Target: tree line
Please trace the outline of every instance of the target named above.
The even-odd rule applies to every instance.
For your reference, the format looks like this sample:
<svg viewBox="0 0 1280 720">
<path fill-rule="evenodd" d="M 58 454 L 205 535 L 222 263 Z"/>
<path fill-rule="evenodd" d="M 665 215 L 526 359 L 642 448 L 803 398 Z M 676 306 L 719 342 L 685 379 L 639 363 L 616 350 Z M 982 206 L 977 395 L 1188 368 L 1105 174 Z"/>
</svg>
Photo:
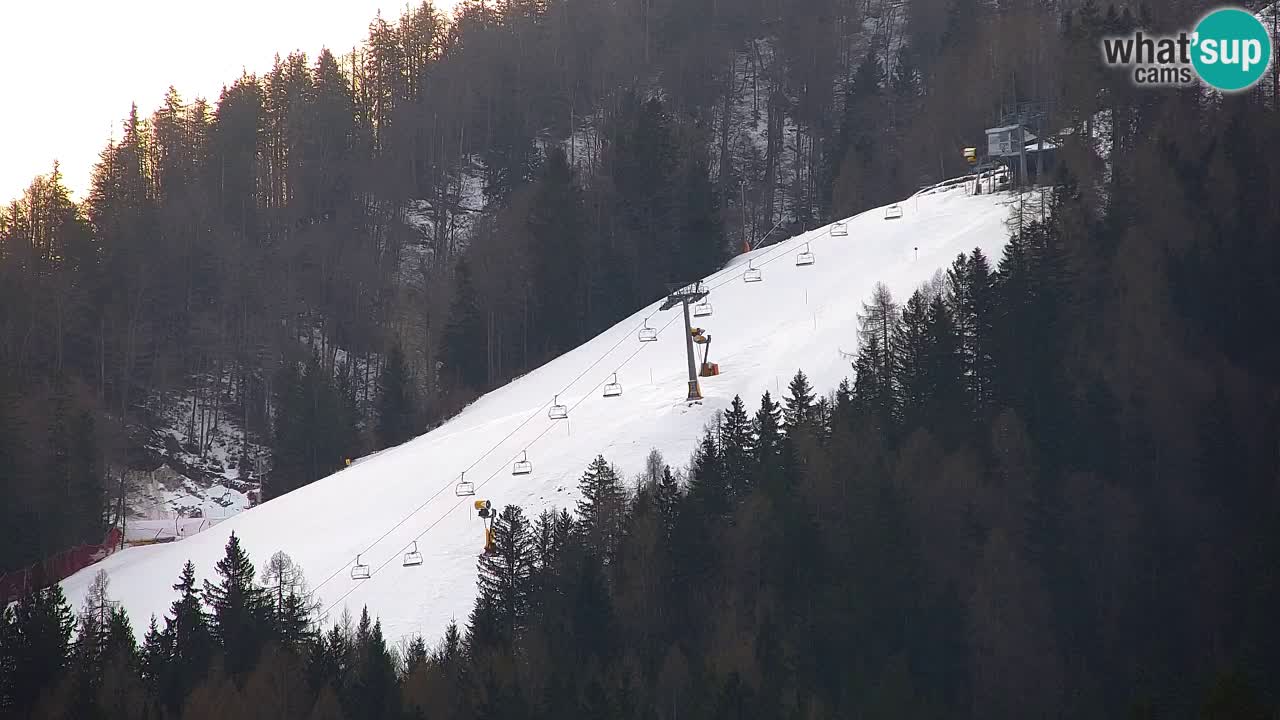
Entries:
<svg viewBox="0 0 1280 720">
<path fill-rule="evenodd" d="M 1150 242 L 1121 242 L 1107 263 L 1093 257 L 1113 221 L 1088 209 L 1080 183 L 1064 172 L 1048 199 L 1043 218 L 1018 222 L 999 260 L 967 252 L 901 303 L 882 285 L 865 301 L 852 377 L 824 395 L 798 370 L 781 400 L 766 392 L 753 410 L 740 397 L 708 424 L 686 468 L 672 469 L 656 451 L 633 483 L 601 456 L 584 471 L 575 512 L 549 509 L 534 517 L 507 505 L 494 522 L 495 552 L 478 560 L 477 599 L 464 625 L 452 624 L 432 648 L 416 636 L 395 647 L 368 611 L 322 628 L 297 566 L 278 553 L 260 581 L 234 535 L 212 581 L 199 585 L 189 564 L 174 587 L 179 599 L 137 647 L 123 611 L 110 607 L 103 575 L 75 621 L 56 587 L 31 595 L 6 613 L 0 647 L 0 705 L 19 716 L 392 718 L 953 716 L 993 718 L 1080 716 L 1267 718 L 1279 707 L 1274 613 L 1280 548 L 1274 541 L 1275 379 L 1260 373 L 1249 344 L 1209 353 L 1188 338 L 1213 330 L 1196 311 L 1164 315 L 1168 325 L 1132 323 L 1133 272 L 1168 285 L 1168 299 L 1202 295 L 1217 279 L 1128 263 L 1125 252 L 1151 257 Z M 1126 234 L 1164 217 L 1139 204 Z M 1199 372 L 1217 380 L 1208 393 L 1196 392 Z M 1237 235 L 1219 238 L 1243 254 Z"/>
<path fill-rule="evenodd" d="M 1265 331 L 1277 301 L 1277 169 L 1266 153 L 1279 126 L 1274 86 L 1227 97 L 1191 90 L 1139 90 L 1098 63 L 1098 38 L 1138 28 L 1176 29 L 1199 15 L 1192 0 L 1159 5 L 912 0 L 898 4 L 811 0 L 780 3 L 644 2 L 467 2 L 449 23 L 428 5 L 371 25 L 368 41 L 350 56 L 284 57 L 266 75 L 237 78 L 213 103 L 172 94 L 150 117 L 134 109 L 102 156 L 85 203 L 73 203 L 55 168 L 0 214 L 0 495 L 0 564 L 11 568 L 99 535 L 112 518 L 102 496 L 128 462 L 129 432 L 180 399 L 223 412 L 249 436 L 245 456 L 266 448 L 274 464 L 263 491 L 276 496 L 339 468 L 343 458 L 405 440 L 441 421 L 476 395 L 568 349 L 660 293 L 664 282 L 698 277 L 735 249 L 901 197 L 923 182 L 963 171 L 958 148 L 975 143 L 999 106 L 1030 98 L 1048 105 L 1062 173 L 1042 210 L 1015 212 L 1008 252 L 997 262 L 968 254 L 940 286 L 898 304 L 884 292 L 870 298 L 848 398 L 863 419 L 856 459 L 832 465 L 832 477 L 873 476 L 879 502 L 845 508 L 859 522 L 807 524 L 809 515 L 767 515 L 760 532 L 788 529 L 787 562 L 733 571 L 802 572 L 799 549 L 831 532 L 867 532 L 904 505 L 912 535 L 873 539 L 907 548 L 953 593 L 951 629 L 979 645 L 939 656 L 968 658 L 973 708 L 1047 697 L 1113 713 L 1129 705 L 1128 691 L 1192 707 L 1174 679 L 1209 677 L 1209 666 L 1275 667 L 1266 601 L 1274 595 L 1274 481 L 1278 336 Z M 795 653 L 830 624 L 799 629 L 801 600 L 768 597 L 751 607 L 768 663 L 805 665 L 803 678 L 825 677 L 824 707 L 848 708 L 838 681 Z M 908 682 L 953 701 L 928 668 L 879 622 L 902 606 L 879 597 L 835 615 L 876 619 L 854 673 L 864 683 L 891 658 L 904 670 L 876 687 Z M 731 639 L 748 618 L 738 607 L 696 617 Z M 590 695 L 614 703 L 631 672 L 612 664 Z M 860 570 L 865 587 L 902 588 L 889 564 Z M 696 610 L 684 591 L 729 596 L 694 573 L 670 597 Z M 739 671 L 738 687 L 785 675 L 762 660 Z M 850 534 L 835 566 L 867 561 Z M 734 503 L 702 532 L 739 526 Z M 696 571 L 725 573 L 728 554 L 701 561 Z M 1014 621 L 995 613 L 1005 597 L 1019 597 Z M 533 690 L 489 696 L 495 709 Z M 813 568 L 779 586 L 827 577 Z M 848 670 L 830 649 L 820 666 Z M 774 696 L 802 697 L 798 684 Z"/>
</svg>

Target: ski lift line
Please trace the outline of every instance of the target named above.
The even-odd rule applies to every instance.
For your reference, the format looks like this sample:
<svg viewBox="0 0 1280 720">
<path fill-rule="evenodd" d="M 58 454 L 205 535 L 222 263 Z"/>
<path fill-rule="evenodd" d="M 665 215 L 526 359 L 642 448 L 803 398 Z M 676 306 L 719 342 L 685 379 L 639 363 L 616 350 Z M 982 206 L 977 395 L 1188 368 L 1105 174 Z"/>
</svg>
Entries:
<svg viewBox="0 0 1280 720">
<path fill-rule="evenodd" d="M 454 483 L 450 482 L 439 489 L 426 500 L 383 534 L 366 549 L 365 553 L 370 552 L 375 547 L 438 497 Z M 466 470 L 469 471 L 491 454 L 537 416 L 541 414 L 548 404 L 544 403 L 501 440 L 496 443 L 474 461 Z M 615 344 L 603 353 L 590 365 L 581 372 L 565 386 L 563 394 L 567 391 L 630 337 L 630 334 L 623 334 Z M 783 242 L 778 244 L 762 257 L 761 267 L 786 255 L 784 253 L 774 255 L 780 251 L 790 250 L 791 242 Z M 313 592 L 321 588 L 351 566 L 351 561 L 340 567 L 313 588 Z M 714 289 L 741 278 L 744 273 L 739 273 L 734 275 L 729 275 L 714 285 L 709 289 Z M 639 347 L 619 366 L 619 370 L 624 366 L 641 350 L 647 347 L 648 343 L 641 343 Z M 806 241 L 811 243 L 824 236 L 830 236 L 832 226 L 828 225 L 820 234 Z M 589 393 L 578 400 L 570 409 L 574 409 L 597 389 L 602 385 L 598 383 Z M 551 425 L 526 445 L 526 449 L 534 444 L 555 425 Z M 644 318 L 641 328 L 636 328 L 636 332 L 647 325 L 647 320 L 656 315 L 659 311 L 655 310 Z M 660 332 L 672 324 L 679 316 L 674 316 L 658 330 Z M 494 474 L 481 483 L 475 486 L 477 490 L 498 474 L 496 470 Z M 709 278 L 730 270 L 726 268 L 713 274 Z M 805 234 L 796 236 L 797 241 Z M 350 594 L 350 591 L 341 597 L 343 598 Z M 434 527 L 434 523 L 429 527 Z"/>
<path fill-rule="evenodd" d="M 426 500 L 370 544 L 362 554 L 369 552 L 438 497 L 454 483 L 450 482 L 439 489 Z M 493 445 L 473 462 L 464 472 L 472 470 L 537 416 L 549 405 L 545 402 L 502 439 Z M 594 362 L 575 377 L 566 387 L 566 391 L 628 339 L 629 335 L 623 335 L 615 345 L 607 350 Z M 351 561 L 340 567 L 313 588 L 313 592 L 321 588 L 351 566 Z M 674 321 L 674 317 L 659 330 L 664 330 Z M 656 315 L 656 311 L 648 317 Z M 647 344 L 641 344 L 642 349 Z"/>
<path fill-rule="evenodd" d="M 450 508 L 424 528 L 419 534 L 371 571 L 369 579 L 377 575 L 409 548 L 416 545 L 427 534 L 468 500 L 464 498 L 457 501 Z M 356 591 L 363 583 L 356 583 L 334 601 L 328 604 L 328 608 L 320 618 L 321 623 L 328 618 L 332 609 L 340 606 L 342 602 Z M 529 443 L 530 448 L 556 426 L 551 423 Z M 498 475 L 503 466 L 502 466 L 474 487 L 478 490 Z M 519 457 L 518 453 L 511 458 L 512 463 Z"/>
<path fill-rule="evenodd" d="M 415 543 L 422 541 L 422 538 L 466 501 L 461 498 L 443 514 L 424 528 L 417 536 L 400 548 L 386 560 L 372 570 L 370 577 L 378 574 Z M 517 454 L 512 456 L 507 463 L 499 466 L 488 476 L 474 486 L 477 491 L 497 476 L 510 463 L 515 461 L 523 454 L 527 453 L 527 449 L 532 447 L 548 433 L 556 427 L 556 423 L 550 423 Z M 329 605 L 329 609 L 319 619 L 324 622 L 332 608 L 337 607 L 357 589 L 363 583 L 357 583 L 350 588 Z M 647 343 L 642 343 L 619 365 L 615 373 L 619 371 L 629 363 L 635 356 L 648 347 Z M 603 383 L 598 384 L 577 400 L 570 408 L 571 412 L 588 399 L 593 397 L 594 393 Z M 673 316 L 659 329 L 663 331 L 681 316 Z M 449 485 L 436 492 L 437 497 Z M 415 513 L 431 501 L 427 500 Z M 379 541 L 388 535 L 393 531 L 388 531 Z M 312 591 L 318 590 L 321 585 L 317 585 Z"/>
</svg>

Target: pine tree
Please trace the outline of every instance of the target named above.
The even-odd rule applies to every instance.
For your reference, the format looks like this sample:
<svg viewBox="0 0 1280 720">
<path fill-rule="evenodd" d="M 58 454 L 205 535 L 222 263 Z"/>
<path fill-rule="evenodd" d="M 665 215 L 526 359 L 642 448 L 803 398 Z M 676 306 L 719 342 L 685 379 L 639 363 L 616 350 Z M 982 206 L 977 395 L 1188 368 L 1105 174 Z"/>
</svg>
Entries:
<svg viewBox="0 0 1280 720">
<path fill-rule="evenodd" d="M 532 529 L 519 506 L 508 505 L 493 523 L 495 554 L 480 557 L 478 582 L 480 594 L 488 600 L 494 611 L 499 632 L 508 645 L 518 642 L 524 632 L 531 613 L 535 554 Z"/>
<path fill-rule="evenodd" d="M 16 717 L 25 717 L 35 706 L 42 692 L 51 687 L 60 679 L 70 657 L 70 640 L 75 620 L 59 584 L 30 593 L 16 603 L 7 632 L 8 661 L 13 673 L 9 676 L 9 705 L 14 708 Z"/>
<path fill-rule="evenodd" d="M 414 636 L 405 647 L 403 662 L 403 676 L 407 678 L 420 668 L 425 667 L 430 658 L 423 638 L 420 634 Z"/>
<path fill-rule="evenodd" d="M 226 670 L 233 675 L 249 672 L 253 668 L 264 639 L 270 630 L 270 605 L 264 589 L 255 584 L 256 572 L 234 531 L 225 546 L 225 556 L 214 566 L 222 581 L 216 584 L 206 580 L 204 584 L 204 598 L 211 611 L 210 633 L 222 646 L 226 659 Z"/>
<path fill-rule="evenodd" d="M 900 411 L 904 427 L 909 431 L 924 424 L 926 410 L 932 404 L 927 369 L 929 352 L 927 332 L 928 318 L 928 305 L 921 291 L 915 291 L 901 312 L 901 321 L 894 327 L 892 359 L 894 363 L 893 374 L 898 392 L 896 404 Z"/>
<path fill-rule="evenodd" d="M 731 511 L 731 491 L 715 429 L 707 428 L 698 447 L 694 453 L 690 468 L 689 489 L 689 497 L 698 507 L 700 513 L 706 517 L 723 516 Z"/>
<path fill-rule="evenodd" d="M 472 284 L 470 265 L 465 258 L 460 258 L 455 267 L 455 280 L 453 298 L 443 340 L 443 353 L 450 371 L 461 385 L 477 390 L 485 388 L 488 378 L 486 354 L 485 324 L 482 319 L 476 291 Z"/>
<path fill-rule="evenodd" d="M 814 426 L 814 402 L 816 395 L 805 374 L 798 369 L 789 384 L 788 390 L 790 395 L 784 398 L 783 421 L 789 435 L 807 430 L 812 430 Z"/>
<path fill-rule="evenodd" d="M 655 492 L 655 504 L 662 521 L 664 537 L 669 546 L 675 528 L 683 495 L 677 479 L 669 466 L 663 468 L 662 478 Z"/>
<path fill-rule="evenodd" d="M 927 354 L 925 360 L 926 393 L 929 398 L 929 410 L 926 416 L 929 420 L 929 425 L 939 431 L 949 444 L 963 439 L 969 418 L 965 396 L 962 356 L 950 309 L 940 296 L 936 296 L 929 305 L 926 321 Z"/>
<path fill-rule="evenodd" d="M 581 498 L 577 504 L 578 524 L 588 549 L 604 562 L 608 562 L 621 538 L 626 507 L 625 492 L 615 469 L 600 455 L 588 467 L 579 483 Z"/>
<path fill-rule="evenodd" d="M 150 696 L 156 698 L 161 698 L 162 685 L 167 675 L 168 662 L 172 651 L 172 644 L 161 631 L 156 617 L 152 614 L 140 651 L 140 664 L 141 676 Z"/>
<path fill-rule="evenodd" d="M 960 255 L 949 270 L 947 302 L 953 317 L 959 341 L 964 382 L 974 420 L 986 419 L 993 399 L 993 366 L 991 356 L 991 346 L 993 341 L 994 301 L 994 280 L 988 260 L 979 247 L 968 256 Z"/>
<path fill-rule="evenodd" d="M 680 171 L 681 192 L 677 195 L 679 206 L 679 233 L 676 247 L 678 277 L 701 277 L 712 272 L 725 261 L 726 244 L 718 192 L 710 177 L 709 163 L 704 147 L 695 145 L 688 149 L 686 158 Z"/>
<path fill-rule="evenodd" d="M 780 405 L 772 400 L 770 393 L 766 391 L 762 397 L 760 406 L 753 419 L 756 472 L 756 483 L 775 477 L 779 473 L 783 447 L 782 431 L 781 427 L 782 417 Z"/>
<path fill-rule="evenodd" d="M 724 472 L 733 498 L 741 499 L 746 496 L 750 488 L 755 449 L 753 440 L 751 419 L 740 396 L 735 395 L 729 409 L 724 414 L 720 429 L 719 443 L 721 450 Z"/>
<path fill-rule="evenodd" d="M 398 343 L 389 352 L 379 383 L 378 418 L 377 432 L 380 449 L 394 446 L 404 443 L 413 437 L 417 429 L 413 387 L 402 349 Z"/>
<path fill-rule="evenodd" d="M 555 147 L 548 154 L 536 186 L 526 222 L 533 251 L 533 290 L 536 307 L 535 327 L 542 329 L 543 353 L 555 354 L 576 346 L 584 339 L 589 328 L 587 314 L 586 239 L 584 200 L 569 162 L 562 149 Z"/>
<path fill-rule="evenodd" d="M 396 703 L 399 699 L 394 663 L 382 632 L 380 621 L 371 622 L 368 610 L 364 608 L 354 636 L 354 648 L 356 660 L 354 670 L 354 681 L 350 698 L 352 703 L 348 712 L 351 717 L 362 717 L 378 720 L 395 717 Z"/>
<path fill-rule="evenodd" d="M 208 670 L 215 646 L 201 600 L 201 592 L 197 589 L 194 565 L 189 560 L 184 566 L 178 582 L 172 588 L 181 595 L 171 606 L 162 636 L 163 659 L 150 658 L 164 663 L 161 699 L 171 709 L 180 708 L 188 692 L 200 684 Z"/>
<path fill-rule="evenodd" d="M 284 362 L 275 379 L 277 411 L 274 420 L 272 439 L 272 466 L 270 475 L 263 487 L 263 500 L 281 496 L 305 484 L 307 476 L 309 432 L 306 419 L 307 394 L 303 384 L 303 378 L 294 362 Z"/>
</svg>

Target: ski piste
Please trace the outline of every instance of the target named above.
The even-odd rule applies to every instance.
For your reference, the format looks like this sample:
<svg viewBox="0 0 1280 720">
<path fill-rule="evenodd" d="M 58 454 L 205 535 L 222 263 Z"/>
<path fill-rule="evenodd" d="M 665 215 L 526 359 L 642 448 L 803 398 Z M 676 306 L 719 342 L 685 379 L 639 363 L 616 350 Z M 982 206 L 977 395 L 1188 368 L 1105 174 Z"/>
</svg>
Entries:
<svg viewBox="0 0 1280 720">
<path fill-rule="evenodd" d="M 515 503 L 532 518 L 545 509 L 575 509 L 578 480 L 595 455 L 602 455 L 632 480 L 655 447 L 672 466 L 685 466 L 705 426 L 739 394 L 753 411 L 765 390 L 780 402 L 795 371 L 803 368 L 814 387 L 826 393 L 854 371 L 840 348 L 856 347 L 862 305 L 882 281 L 900 303 L 961 254 L 980 248 L 995 264 L 1006 242 L 1012 194 L 969 195 L 966 183 L 944 183 L 897 203 L 901 217 L 880 207 L 734 258 L 721 270 L 703 279 L 715 309 L 695 323 L 715 336 L 717 377 L 700 377 L 702 404 L 685 402 L 688 369 L 681 309 L 659 312 L 661 298 L 572 351 L 479 398 L 449 422 L 405 444 L 373 454 L 328 477 L 263 504 L 180 542 L 126 549 L 62 582 L 70 603 L 77 608 L 98 570 L 109 572 L 112 592 L 135 620 L 135 631 L 144 633 L 150 614 L 162 619 L 173 600 L 172 586 L 188 558 L 194 562 L 199 579 L 211 578 L 231 531 L 236 533 L 258 568 L 276 551 L 284 551 L 301 565 L 329 624 L 347 608 L 356 616 L 366 604 L 391 640 L 417 633 L 433 643 L 451 620 L 466 621 L 476 594 L 477 559 L 484 549 L 484 526 L 473 505 L 477 499 L 489 500 L 496 511 Z M 603 398 L 603 387 L 612 380 L 626 389 L 620 396 Z M 474 487 L 474 497 L 454 494 L 463 475 Z M 367 579 L 351 578 L 357 555 L 370 572 Z M 530 473 L 513 475 L 513 466 L 522 459 L 533 467 Z M 547 417 L 556 402 L 566 407 L 564 420 Z M 747 268 L 759 271 L 759 282 L 743 281 Z M 403 562 L 409 552 L 421 553 L 421 563 Z M 640 340 L 643 330 L 656 331 L 656 339 Z"/>
</svg>

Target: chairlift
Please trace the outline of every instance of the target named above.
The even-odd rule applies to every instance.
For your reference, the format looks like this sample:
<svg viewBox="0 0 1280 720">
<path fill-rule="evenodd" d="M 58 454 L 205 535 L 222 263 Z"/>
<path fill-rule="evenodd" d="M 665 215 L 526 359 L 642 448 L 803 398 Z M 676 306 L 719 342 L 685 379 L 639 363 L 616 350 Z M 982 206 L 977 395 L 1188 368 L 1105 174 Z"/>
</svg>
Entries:
<svg viewBox="0 0 1280 720">
<path fill-rule="evenodd" d="M 808 242 L 806 244 L 804 250 L 796 256 L 795 266 L 807 266 L 815 264 L 816 259 L 812 252 L 810 251 Z"/>
<path fill-rule="evenodd" d="M 841 221 L 833 224 L 831 228 L 831 235 L 837 237 L 843 237 L 848 235 L 847 222 Z"/>
<path fill-rule="evenodd" d="M 514 463 L 512 472 L 513 476 L 527 475 L 531 473 L 533 468 L 531 462 L 527 460 L 527 451 L 523 451 L 521 459 Z"/>
<path fill-rule="evenodd" d="M 553 404 L 548 412 L 548 418 L 555 420 L 560 420 L 567 419 L 568 411 L 566 406 L 558 403 L 558 396 L 557 394 L 553 400 Z"/>
<path fill-rule="evenodd" d="M 418 551 L 416 541 L 413 541 L 411 550 L 405 553 L 403 560 L 403 566 L 408 567 L 417 566 L 423 564 L 423 558 L 420 552 Z"/>
<path fill-rule="evenodd" d="M 885 214 L 885 220 L 900 219 L 903 215 L 903 211 L 900 205 L 895 204 L 887 207 Z"/>
<path fill-rule="evenodd" d="M 749 283 L 762 282 L 762 274 L 760 270 L 753 267 L 751 259 L 749 261 L 748 268 L 744 273 L 743 278 L 744 282 Z"/>
<path fill-rule="evenodd" d="M 474 483 L 465 480 L 465 472 L 460 475 L 460 479 L 455 488 L 455 492 L 456 496 L 461 497 L 471 496 L 475 494 Z"/>
<path fill-rule="evenodd" d="M 653 328 L 648 327 L 646 319 L 642 328 L 639 332 L 639 342 L 653 342 L 658 339 L 657 330 Z"/>
<path fill-rule="evenodd" d="M 604 386 L 603 392 L 603 396 L 607 398 L 621 396 L 623 392 L 622 387 L 617 381 L 617 375 L 615 371 L 612 377 L 612 381 Z"/>
<path fill-rule="evenodd" d="M 693 317 L 705 317 L 713 315 L 713 310 L 712 306 L 708 300 L 704 299 L 703 301 L 694 306 Z"/>
<path fill-rule="evenodd" d="M 366 564 L 362 564 L 360 560 L 361 555 L 357 555 L 356 561 L 351 572 L 351 578 L 354 580 L 362 580 L 367 579 L 371 576 L 370 567 Z"/>
</svg>

